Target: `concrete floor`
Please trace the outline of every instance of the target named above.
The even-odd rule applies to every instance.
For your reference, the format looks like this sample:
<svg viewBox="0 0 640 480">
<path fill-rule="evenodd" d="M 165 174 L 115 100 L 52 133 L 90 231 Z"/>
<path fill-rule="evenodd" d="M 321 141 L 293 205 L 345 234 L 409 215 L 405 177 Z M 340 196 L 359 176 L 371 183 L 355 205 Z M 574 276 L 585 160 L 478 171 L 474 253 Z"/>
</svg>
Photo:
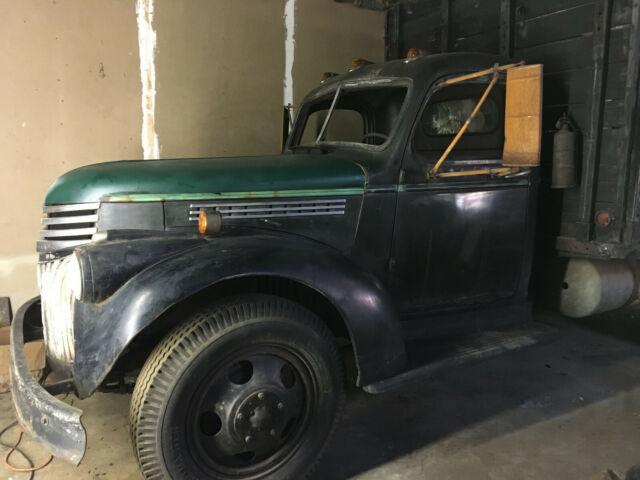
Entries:
<svg viewBox="0 0 640 480">
<path fill-rule="evenodd" d="M 627 471 L 640 463 L 640 315 L 632 313 L 602 316 L 582 325 L 546 318 L 560 327 L 557 336 L 542 344 L 504 356 L 457 368 L 396 392 L 375 396 L 356 391 L 350 393 L 345 414 L 334 440 L 315 476 L 316 480 L 380 480 L 469 479 L 478 480 L 575 479 L 596 480 L 617 478 L 613 474 L 605 475 L 609 469 L 623 479 Z M 127 427 L 128 395 L 98 394 L 89 399 L 73 403 L 85 412 L 83 419 L 89 438 L 87 454 L 81 466 L 76 468 L 57 460 L 35 475 L 35 479 L 142 479 L 132 454 Z M 14 420 L 8 394 L 0 395 L 0 427 Z M 37 464 L 47 459 L 47 454 L 28 438 L 22 446 Z M 0 465 L 0 478 L 27 479 L 27 474 L 10 472 Z M 3 436 L 3 442 L 13 442 L 17 435 L 15 428 Z M 20 458 L 16 455 L 15 464 L 22 465 Z"/>
</svg>

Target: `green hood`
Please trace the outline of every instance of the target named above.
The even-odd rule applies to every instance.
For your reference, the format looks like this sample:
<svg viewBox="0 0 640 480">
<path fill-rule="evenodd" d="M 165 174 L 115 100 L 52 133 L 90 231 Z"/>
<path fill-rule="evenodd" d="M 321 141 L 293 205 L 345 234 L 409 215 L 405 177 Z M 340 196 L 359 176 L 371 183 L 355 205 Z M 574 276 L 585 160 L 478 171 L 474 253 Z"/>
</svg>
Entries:
<svg viewBox="0 0 640 480">
<path fill-rule="evenodd" d="M 278 155 L 254 157 L 147 160 L 109 162 L 85 166 L 66 173 L 55 181 L 47 193 L 45 200 L 46 205 L 106 201 L 139 201 L 192 200 L 218 198 L 260 198 L 362 193 L 366 179 L 362 168 L 354 163 L 332 155 Z"/>
</svg>

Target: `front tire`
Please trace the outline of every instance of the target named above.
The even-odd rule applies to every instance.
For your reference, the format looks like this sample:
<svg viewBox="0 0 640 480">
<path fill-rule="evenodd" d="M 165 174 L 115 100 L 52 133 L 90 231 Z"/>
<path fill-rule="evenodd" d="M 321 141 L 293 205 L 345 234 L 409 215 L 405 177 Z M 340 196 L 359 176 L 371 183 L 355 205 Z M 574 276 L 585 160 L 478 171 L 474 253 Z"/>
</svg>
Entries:
<svg viewBox="0 0 640 480">
<path fill-rule="evenodd" d="M 246 295 L 232 298 L 198 312 L 167 336 L 153 351 L 140 373 L 132 398 L 130 416 L 134 446 L 141 470 L 147 479 L 282 480 L 307 478 L 322 453 L 338 419 L 344 400 L 342 367 L 333 337 L 327 327 L 310 312 L 294 302 L 270 295 Z"/>
</svg>

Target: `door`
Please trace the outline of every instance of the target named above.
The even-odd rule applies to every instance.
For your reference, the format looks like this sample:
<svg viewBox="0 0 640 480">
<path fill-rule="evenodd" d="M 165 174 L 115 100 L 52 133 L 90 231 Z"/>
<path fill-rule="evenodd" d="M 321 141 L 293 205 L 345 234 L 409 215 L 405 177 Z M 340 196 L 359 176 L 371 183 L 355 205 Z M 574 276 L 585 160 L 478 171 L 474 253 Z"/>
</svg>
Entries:
<svg viewBox="0 0 640 480">
<path fill-rule="evenodd" d="M 530 192 L 530 171 L 525 170 L 510 178 L 485 175 L 464 175 L 465 171 L 501 166 L 502 147 L 504 142 L 504 85 L 496 85 L 467 131 L 442 165 L 439 172 L 462 172 L 462 177 L 427 179 L 427 174 L 447 147 L 470 113 L 486 88 L 486 83 L 464 83 L 441 88 L 431 95 L 416 124 L 403 163 L 403 172 L 399 189 L 390 270 L 392 288 L 404 314 L 418 313 L 448 308 L 464 308 L 511 297 L 520 290 L 523 265 L 529 247 L 527 242 Z"/>
</svg>

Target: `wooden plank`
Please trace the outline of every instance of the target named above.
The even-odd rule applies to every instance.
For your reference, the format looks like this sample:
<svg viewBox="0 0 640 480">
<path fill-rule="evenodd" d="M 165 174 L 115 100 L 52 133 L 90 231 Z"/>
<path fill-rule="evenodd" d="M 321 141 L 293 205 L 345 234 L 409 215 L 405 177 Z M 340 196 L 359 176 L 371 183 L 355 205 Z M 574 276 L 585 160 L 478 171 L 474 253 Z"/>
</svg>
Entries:
<svg viewBox="0 0 640 480">
<path fill-rule="evenodd" d="M 593 22 L 594 8 L 592 4 L 587 4 L 538 17 L 518 23 L 515 28 L 515 48 L 524 48 L 579 36 L 593 32 Z"/>
<path fill-rule="evenodd" d="M 536 166 L 540 164 L 542 103 L 542 64 L 514 68 L 507 71 L 506 103 L 505 112 L 505 143 L 503 153 L 503 166 Z"/>
<path fill-rule="evenodd" d="M 615 209 L 616 192 L 617 184 L 616 180 L 610 181 L 612 180 L 606 181 L 599 178 L 597 186 L 597 198 L 596 205 L 605 203 L 610 205 L 612 207 L 611 210 Z M 615 172 L 616 176 L 618 174 L 617 169 Z M 612 212 L 617 214 L 619 212 Z"/>
<path fill-rule="evenodd" d="M 591 99 L 591 109 L 587 140 L 585 146 L 581 175 L 581 199 L 578 212 L 579 222 L 582 226 L 577 238 L 583 241 L 590 240 L 594 225 L 593 212 L 596 190 L 595 186 L 597 167 L 599 160 L 600 143 L 602 134 L 602 126 L 605 90 L 605 76 L 609 46 L 609 36 L 612 0 L 598 0 L 595 8 L 593 46 L 592 52 L 594 69 L 593 84 Z"/>
<path fill-rule="evenodd" d="M 526 20 L 554 13 L 562 12 L 564 10 L 588 4 L 594 4 L 593 0 L 518 0 L 516 8 L 516 22 Z"/>
<path fill-rule="evenodd" d="M 593 40 L 591 35 L 588 35 L 532 47 L 519 49 L 515 49 L 514 55 L 515 59 L 523 59 L 530 63 L 543 63 L 545 68 L 545 73 L 557 72 L 584 68 L 592 66 L 593 58 Z"/>
<path fill-rule="evenodd" d="M 452 49 L 454 51 L 467 52 L 478 52 L 498 54 L 499 52 L 499 32 L 498 28 L 485 31 L 485 32 L 467 37 L 456 38 L 453 42 Z"/>
<path fill-rule="evenodd" d="M 405 21 L 401 21 L 403 26 L 399 42 L 401 50 L 399 56 L 404 57 L 409 48 L 419 48 L 431 53 L 438 53 L 442 51 L 441 38 L 440 10 L 436 10 L 426 15 L 418 17 L 412 16 Z"/>
<path fill-rule="evenodd" d="M 423 33 L 425 30 L 438 29 L 441 27 L 441 18 L 440 9 L 436 9 L 425 15 L 420 16 L 403 14 L 402 19 L 403 31 L 403 35 L 409 37 Z"/>
<path fill-rule="evenodd" d="M 621 127 L 625 125 L 625 117 L 626 107 L 624 99 L 617 99 L 613 100 L 608 100 L 605 102 L 603 122 L 604 128 Z"/>
<path fill-rule="evenodd" d="M 400 47 L 399 43 L 400 31 L 400 6 L 398 5 L 392 7 L 387 11 L 385 19 L 385 57 L 386 61 L 398 59 L 400 56 Z"/>
<path fill-rule="evenodd" d="M 562 234 L 567 234 L 569 225 L 574 226 L 578 218 L 578 206 L 580 189 L 578 188 L 563 190 L 562 205 L 562 215 L 561 213 L 562 222 L 567 225 L 560 230 L 564 233 Z M 575 235 L 574 231 L 571 236 Z"/>
<path fill-rule="evenodd" d="M 499 29 L 500 7 L 500 0 L 451 0 L 451 25 L 453 38 L 467 37 L 481 33 L 489 29 Z"/>
<path fill-rule="evenodd" d="M 611 23 L 612 27 L 628 24 L 631 24 L 632 20 L 632 0 L 613 0 L 612 15 Z"/>
<path fill-rule="evenodd" d="M 447 52 L 451 50 L 451 0 L 441 0 L 440 14 L 441 22 L 441 48 L 442 52 Z"/>
<path fill-rule="evenodd" d="M 593 74 L 593 68 L 582 69 L 562 72 L 556 72 L 544 75 L 544 105 L 572 104 L 585 103 L 589 100 L 591 93 Z"/>
<path fill-rule="evenodd" d="M 514 0 L 501 0 L 500 5 L 499 51 L 500 55 L 509 58 L 512 56 L 514 43 L 513 36 L 513 18 L 514 8 L 513 10 Z"/>
<path fill-rule="evenodd" d="M 627 84 L 625 88 L 625 124 L 627 128 L 627 134 L 623 148 L 625 170 L 628 174 L 625 183 L 619 181 L 618 204 L 623 206 L 625 218 L 625 225 L 623 236 L 625 242 L 630 243 L 637 242 L 640 237 L 640 123 L 640 99 L 638 95 L 638 85 L 640 81 L 640 2 L 634 1 L 631 14 L 632 31 L 630 35 L 627 71 Z"/>
<path fill-rule="evenodd" d="M 608 61 L 612 63 L 617 62 L 627 61 L 629 51 L 631 28 L 628 24 L 611 30 L 610 34 L 609 49 L 609 56 Z"/>
<path fill-rule="evenodd" d="M 609 63 L 607 71 L 606 84 L 606 88 L 605 99 L 617 99 L 624 98 L 627 79 L 627 73 L 628 62 L 626 61 Z"/>
<path fill-rule="evenodd" d="M 420 0 L 416 2 L 402 2 L 402 7 L 405 14 L 414 17 L 421 17 L 429 15 L 435 10 L 439 10 L 441 6 L 441 0 Z"/>
</svg>

